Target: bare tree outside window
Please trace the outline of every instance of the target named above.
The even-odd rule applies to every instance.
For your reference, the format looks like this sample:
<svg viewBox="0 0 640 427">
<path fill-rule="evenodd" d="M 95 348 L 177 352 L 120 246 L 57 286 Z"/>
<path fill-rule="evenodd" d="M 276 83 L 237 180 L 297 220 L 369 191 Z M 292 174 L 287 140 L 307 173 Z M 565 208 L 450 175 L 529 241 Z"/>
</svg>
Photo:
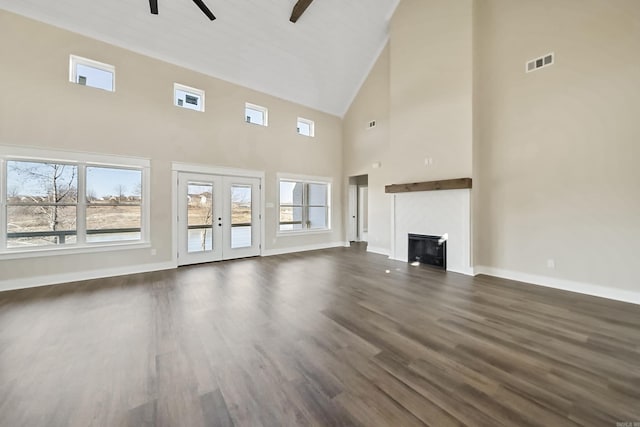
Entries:
<svg viewBox="0 0 640 427">
<path fill-rule="evenodd" d="M 75 236 L 77 200 L 77 166 L 65 164 L 9 161 L 7 165 L 7 177 L 8 185 L 14 195 L 7 208 L 9 228 L 23 234 L 9 243 L 19 245 L 39 239 L 49 244 L 61 244 L 66 242 L 68 236 Z M 51 231 L 43 234 L 39 237 L 27 233 Z"/>
<path fill-rule="evenodd" d="M 188 186 L 187 215 L 188 219 L 188 248 L 189 252 L 201 252 L 208 251 L 213 249 L 213 213 L 214 209 L 213 202 L 213 186 L 210 184 L 190 183 Z"/>
</svg>

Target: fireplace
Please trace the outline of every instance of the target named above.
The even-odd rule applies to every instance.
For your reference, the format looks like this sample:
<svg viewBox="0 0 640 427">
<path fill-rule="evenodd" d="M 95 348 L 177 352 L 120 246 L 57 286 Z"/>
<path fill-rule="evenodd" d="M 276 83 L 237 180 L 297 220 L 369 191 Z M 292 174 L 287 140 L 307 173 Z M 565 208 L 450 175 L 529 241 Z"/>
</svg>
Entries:
<svg viewBox="0 0 640 427">
<path fill-rule="evenodd" d="M 441 236 L 435 236 L 416 234 L 408 234 L 408 263 L 417 262 L 446 270 L 447 266 L 447 260 L 446 258 L 447 250 L 446 246 L 447 242 L 445 237 Z"/>
</svg>

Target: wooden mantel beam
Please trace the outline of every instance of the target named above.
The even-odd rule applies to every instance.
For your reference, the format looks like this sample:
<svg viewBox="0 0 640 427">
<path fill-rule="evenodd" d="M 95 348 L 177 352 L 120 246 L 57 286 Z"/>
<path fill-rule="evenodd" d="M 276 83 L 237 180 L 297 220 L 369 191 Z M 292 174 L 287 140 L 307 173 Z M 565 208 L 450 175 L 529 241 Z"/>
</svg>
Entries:
<svg viewBox="0 0 640 427">
<path fill-rule="evenodd" d="M 445 190 L 464 189 L 468 189 L 472 188 L 472 178 L 456 178 L 458 179 L 453 179 L 434 181 L 419 182 L 413 183 L 385 185 L 385 193 L 400 193 L 405 192 L 428 191 Z"/>
</svg>

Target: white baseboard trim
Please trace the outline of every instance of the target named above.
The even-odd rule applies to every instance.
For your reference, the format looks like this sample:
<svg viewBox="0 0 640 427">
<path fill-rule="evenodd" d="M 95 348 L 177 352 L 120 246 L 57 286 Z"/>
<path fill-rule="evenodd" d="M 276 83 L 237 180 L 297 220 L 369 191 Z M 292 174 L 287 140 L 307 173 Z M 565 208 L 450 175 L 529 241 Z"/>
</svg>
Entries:
<svg viewBox="0 0 640 427">
<path fill-rule="evenodd" d="M 475 275 L 482 274 L 547 287 L 599 297 L 636 304 L 640 304 L 640 292 L 631 291 L 607 287 L 603 286 L 550 277 L 542 276 L 519 272 L 484 266 L 476 266 L 474 270 Z"/>
<path fill-rule="evenodd" d="M 265 249 L 262 254 L 262 256 L 270 256 L 286 254 L 298 252 L 302 252 L 316 250 L 326 249 L 340 247 L 348 247 L 350 243 L 342 241 L 334 242 L 318 244 L 283 248 L 269 249 Z"/>
<path fill-rule="evenodd" d="M 388 249 L 380 247 L 376 247 L 368 245 L 367 246 L 367 252 L 369 252 L 387 256 L 390 257 L 390 252 Z"/>
<path fill-rule="evenodd" d="M 473 268 L 469 268 L 467 269 L 447 269 L 447 272 L 449 272 L 461 274 L 469 276 L 475 276 L 474 270 Z"/>
<path fill-rule="evenodd" d="M 4 280 L 0 281 L 0 292 L 5 291 L 37 287 L 66 283 L 95 279 L 156 271 L 172 269 L 177 268 L 177 265 L 172 261 L 165 262 L 119 267 L 59 274 L 35 276 L 17 279 Z"/>
</svg>

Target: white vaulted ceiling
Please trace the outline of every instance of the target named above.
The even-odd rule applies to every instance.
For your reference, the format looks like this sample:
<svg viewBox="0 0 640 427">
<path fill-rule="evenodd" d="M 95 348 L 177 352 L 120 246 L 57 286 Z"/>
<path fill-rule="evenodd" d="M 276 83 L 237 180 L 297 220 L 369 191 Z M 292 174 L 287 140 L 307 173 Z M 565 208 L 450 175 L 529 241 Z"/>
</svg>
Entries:
<svg viewBox="0 0 640 427">
<path fill-rule="evenodd" d="M 210 22 L 191 0 L 159 0 L 159 15 L 151 15 L 148 0 L 0 0 L 0 8 L 222 79 L 342 117 L 388 38 L 388 21 L 400 0 L 315 0 L 295 25 L 289 19 L 295 0 L 204 0 L 218 19 Z"/>
</svg>

